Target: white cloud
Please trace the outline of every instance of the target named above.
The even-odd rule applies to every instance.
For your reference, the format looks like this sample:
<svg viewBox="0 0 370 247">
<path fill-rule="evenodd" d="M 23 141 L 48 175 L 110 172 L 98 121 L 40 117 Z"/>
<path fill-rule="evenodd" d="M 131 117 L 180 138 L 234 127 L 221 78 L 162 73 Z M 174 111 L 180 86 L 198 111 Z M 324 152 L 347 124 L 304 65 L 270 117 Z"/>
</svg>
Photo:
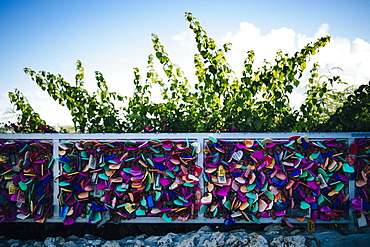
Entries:
<svg viewBox="0 0 370 247">
<path fill-rule="evenodd" d="M 52 126 L 61 125 L 73 125 L 72 119 L 69 110 L 64 106 L 59 105 L 58 102 L 54 101 L 47 93 L 38 88 L 37 90 L 33 91 L 32 95 L 26 94 L 26 92 L 23 92 L 28 99 L 31 105 L 36 112 L 40 114 L 40 117 L 46 121 L 46 123 Z"/>
<path fill-rule="evenodd" d="M 232 49 L 227 55 L 228 62 L 237 74 L 239 75 L 243 69 L 243 62 L 246 57 L 247 51 L 254 50 L 256 55 L 255 60 L 255 66 L 259 66 L 262 65 L 264 59 L 271 61 L 275 58 L 276 52 L 280 49 L 284 52 L 293 53 L 297 48 L 297 44 L 296 39 L 297 35 L 292 29 L 284 27 L 277 29 L 272 29 L 268 34 L 264 35 L 261 34 L 261 30 L 252 24 L 247 22 L 240 23 L 240 29 L 237 33 L 233 34 L 229 32 L 221 39 L 221 43 L 231 42 L 233 44 Z"/>
<path fill-rule="evenodd" d="M 194 33 L 189 28 L 178 34 L 173 36 L 172 39 L 175 43 L 169 46 L 168 52 L 172 62 L 180 67 L 182 71 L 184 71 L 185 75 L 191 84 L 197 80 L 195 74 L 194 59 L 194 55 L 198 52 L 197 50 Z M 162 78 L 167 79 L 163 74 L 161 74 Z M 167 48 L 167 44 L 166 45 Z"/>
<path fill-rule="evenodd" d="M 71 117 L 67 108 L 61 106 L 50 97 L 47 93 L 42 91 L 42 90 L 38 88 L 32 92 L 25 90 L 26 91 L 20 90 L 23 94 L 28 100 L 35 112 L 39 113 L 41 118 L 43 119 L 49 124 L 53 126 L 58 125 L 73 125 Z M 0 110 L 4 114 L 0 116 L 0 122 L 8 122 L 6 121 L 16 122 L 16 115 L 11 112 L 14 108 L 10 101 L 5 93 L 0 93 L 0 100 L 8 103 L 4 105 L 1 105 Z"/>
<path fill-rule="evenodd" d="M 1 123 L 9 121 L 15 122 L 14 114 L 11 113 L 13 108 L 13 107 L 10 103 L 8 96 L 9 95 L 5 92 L 1 92 L 0 95 L 0 103 L 1 101 L 0 108 L 0 123 Z"/>
<path fill-rule="evenodd" d="M 279 49 L 292 55 L 292 54 L 302 48 L 310 42 L 314 42 L 318 38 L 329 35 L 329 24 L 325 23 L 320 26 L 314 36 L 310 37 L 305 34 L 296 33 L 293 29 L 285 27 L 277 29 L 273 29 L 265 35 L 261 34 L 261 30 L 252 24 L 247 22 L 240 23 L 240 29 L 235 33 L 228 32 L 221 40 L 219 44 L 229 42 L 233 43 L 233 47 L 227 56 L 228 62 L 239 77 L 243 67 L 243 62 L 246 56 L 246 52 L 250 50 L 254 50 L 256 55 L 255 60 L 255 66 L 260 66 L 265 58 L 268 61 L 273 62 L 276 53 Z M 366 84 L 370 78 L 370 44 L 362 39 L 358 38 L 352 41 L 346 38 L 334 36 L 328 44 L 315 55 L 311 57 L 311 61 L 306 69 L 308 74 L 309 66 L 314 62 L 318 62 L 321 66 L 321 73 L 327 73 L 326 68 L 331 68 L 338 67 L 343 69 L 334 71 L 346 82 L 350 85 L 355 85 Z M 303 83 L 297 91 L 292 95 L 291 100 L 292 105 L 296 107 L 300 105 L 305 82 L 307 78 L 307 73 L 302 79 Z"/>
<path fill-rule="evenodd" d="M 329 24 L 325 23 L 323 23 L 318 29 L 318 30 L 315 34 L 314 38 L 319 38 L 329 35 L 329 28 L 330 30 Z"/>
<path fill-rule="evenodd" d="M 232 48 L 226 56 L 229 64 L 240 78 L 244 60 L 249 50 L 254 50 L 256 55 L 254 67 L 261 66 L 265 58 L 269 63 L 274 61 L 277 51 L 281 50 L 285 53 L 293 54 L 301 49 L 310 42 L 314 42 L 319 38 L 330 34 L 330 27 L 328 23 L 323 23 L 312 37 L 305 34 L 298 33 L 291 28 L 285 27 L 270 30 L 267 34 L 262 34 L 261 29 L 248 22 L 243 22 L 239 24 L 239 29 L 236 33 L 227 32 L 220 40 L 215 40 L 219 46 L 228 42 L 233 43 Z M 353 40 L 343 37 L 334 36 L 328 44 L 312 57 L 307 67 L 307 72 L 303 75 L 301 84 L 291 96 L 291 105 L 298 108 L 301 103 L 303 98 L 302 96 L 307 79 L 310 67 L 314 62 L 318 62 L 321 67 L 321 73 L 328 73 L 327 69 L 338 67 L 342 69 L 331 71 L 341 76 L 344 81 L 351 85 L 359 85 L 368 83 L 370 79 L 370 44 L 359 38 Z M 192 51 L 191 56 L 196 52 L 196 45 L 191 30 L 187 30 L 173 37 L 176 42 L 188 52 Z M 193 65 L 188 63 L 179 63 L 188 75 L 193 74 L 194 70 Z M 342 89 L 346 86 L 338 86 L 338 89 Z"/>
<path fill-rule="evenodd" d="M 332 40 L 325 48 L 321 49 L 320 53 L 311 60 L 317 60 L 322 65 L 327 64 L 329 68 L 340 67 L 343 71 L 339 73 L 343 80 L 347 82 L 350 85 L 357 85 L 366 84 L 370 79 L 370 44 L 361 39 L 357 38 L 352 41 L 346 38 L 338 37 L 334 37 Z"/>
<path fill-rule="evenodd" d="M 172 37 L 173 40 L 177 42 L 182 47 L 186 47 L 195 52 L 196 43 L 194 39 L 194 34 L 190 29 L 186 29 L 180 34 L 178 34 Z"/>
</svg>

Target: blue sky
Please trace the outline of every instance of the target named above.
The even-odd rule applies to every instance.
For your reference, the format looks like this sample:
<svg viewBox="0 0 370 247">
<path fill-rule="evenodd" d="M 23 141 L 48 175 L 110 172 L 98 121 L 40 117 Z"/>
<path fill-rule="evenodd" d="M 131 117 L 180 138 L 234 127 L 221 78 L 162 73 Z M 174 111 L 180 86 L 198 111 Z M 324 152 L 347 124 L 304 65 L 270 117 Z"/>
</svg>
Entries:
<svg viewBox="0 0 370 247">
<path fill-rule="evenodd" d="M 370 71 L 368 54 L 370 54 L 370 17 L 368 13 L 370 9 L 370 1 L 286 1 L 220 1 L 216 0 L 178 1 L 174 0 L 140 1 L 47 0 L 37 1 L 0 0 L 0 122 L 5 120 L 10 116 L 2 114 L 12 107 L 7 98 L 7 92 L 18 88 L 26 95 L 36 111 L 51 124 L 66 124 L 71 123 L 68 111 L 54 103 L 23 71 L 24 66 L 38 71 L 43 70 L 62 75 L 69 81 L 73 82 L 76 60 L 82 60 L 86 70 L 86 87 L 91 90 L 95 89 L 94 71 L 98 70 L 102 72 L 110 88 L 125 95 L 129 95 L 132 89 L 133 68 L 138 67 L 145 73 L 147 57 L 152 51 L 151 33 L 157 34 L 175 63 L 179 64 L 188 75 L 192 73 L 191 64 L 196 49 L 183 14 L 188 11 L 194 14 L 211 37 L 215 38 L 218 43 L 230 41 L 236 44 L 234 53 L 230 55 L 230 63 L 241 64 L 246 49 L 260 49 L 261 58 L 272 56 L 277 49 L 286 49 L 290 52 L 300 48 L 302 42 L 311 41 L 319 34 L 331 34 L 333 41 L 327 52 L 317 58 L 330 66 L 339 66 L 344 70 L 342 76 L 351 84 L 366 83 L 370 76 L 366 68 Z M 261 43 L 265 47 L 256 47 Z M 255 35 L 250 35 L 254 29 Z"/>
</svg>

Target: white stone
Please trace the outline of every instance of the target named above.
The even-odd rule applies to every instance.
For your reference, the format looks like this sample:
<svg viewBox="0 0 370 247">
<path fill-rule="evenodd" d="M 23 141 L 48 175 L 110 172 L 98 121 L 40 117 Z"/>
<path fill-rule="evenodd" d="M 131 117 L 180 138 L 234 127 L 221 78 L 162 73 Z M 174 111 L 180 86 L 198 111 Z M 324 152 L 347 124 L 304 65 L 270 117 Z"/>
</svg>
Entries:
<svg viewBox="0 0 370 247">
<path fill-rule="evenodd" d="M 248 237 L 249 237 L 249 242 L 247 246 L 250 247 L 268 247 L 268 241 L 263 236 L 258 234 L 254 232 L 252 233 L 250 233 Z"/>
<path fill-rule="evenodd" d="M 306 246 L 305 241 L 306 243 L 306 239 L 303 236 L 299 235 L 295 236 L 287 236 L 289 237 L 280 236 L 276 238 L 273 239 L 270 244 L 271 247 L 284 247 L 291 246 L 300 247 L 304 247 Z"/>
<path fill-rule="evenodd" d="M 119 247 L 122 246 L 118 243 L 120 242 L 115 241 L 108 241 L 101 246 L 103 247 Z"/>
</svg>

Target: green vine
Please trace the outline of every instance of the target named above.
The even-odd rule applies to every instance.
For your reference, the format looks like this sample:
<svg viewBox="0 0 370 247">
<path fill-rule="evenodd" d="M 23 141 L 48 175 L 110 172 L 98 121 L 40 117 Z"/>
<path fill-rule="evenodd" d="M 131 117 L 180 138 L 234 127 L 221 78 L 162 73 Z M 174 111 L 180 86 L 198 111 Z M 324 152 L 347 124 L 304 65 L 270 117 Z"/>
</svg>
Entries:
<svg viewBox="0 0 370 247">
<path fill-rule="evenodd" d="M 265 61 L 260 68 L 253 68 L 255 54 L 253 50 L 247 52 L 241 78 L 238 78 L 227 62 L 226 57 L 227 52 L 232 49 L 232 44 L 228 43 L 218 46 L 214 40 L 210 38 L 197 19 L 190 13 L 184 14 L 195 37 L 197 52 L 194 56 L 195 75 L 198 79 L 194 82 L 189 82 L 183 71 L 176 64 L 172 63 L 169 55 L 157 35 L 152 34 L 154 54 L 149 54 L 146 76 L 143 80 L 138 68 L 134 68 L 134 91 L 132 96 L 123 96 L 115 92 L 110 92 L 102 73 L 95 72 L 98 90 L 90 95 L 84 87 L 84 69 L 81 62 L 77 61 L 77 70 L 74 87 L 61 76 L 42 71 L 38 73 L 28 68 L 23 69 L 38 86 L 60 104 L 67 107 L 70 111 L 76 132 L 156 132 L 214 132 L 229 131 L 248 132 L 345 131 L 368 130 L 368 84 L 351 93 L 341 92 L 335 89 L 335 85 L 343 83 L 339 76 L 335 76 L 330 72 L 324 75 L 319 75 L 319 64 L 313 63 L 301 107 L 295 110 L 290 107 L 290 98 L 295 89 L 302 83 L 302 76 L 311 58 L 330 41 L 329 35 L 307 45 L 292 55 L 279 50 L 272 62 Z M 37 126 L 46 124 L 33 110 L 24 96 L 16 89 L 16 96 L 10 93 L 11 101 L 23 113 L 20 122 L 29 121 L 39 123 L 28 131 L 36 131 Z M 161 100 L 154 102 L 152 92 L 154 86 L 161 89 Z M 162 67 L 166 79 L 162 79 L 154 68 L 156 60 Z M 355 124 L 348 125 L 339 119 L 356 119 Z M 118 101 L 125 105 L 119 108 L 114 105 Z M 336 120 L 341 125 L 334 125 Z"/>
</svg>

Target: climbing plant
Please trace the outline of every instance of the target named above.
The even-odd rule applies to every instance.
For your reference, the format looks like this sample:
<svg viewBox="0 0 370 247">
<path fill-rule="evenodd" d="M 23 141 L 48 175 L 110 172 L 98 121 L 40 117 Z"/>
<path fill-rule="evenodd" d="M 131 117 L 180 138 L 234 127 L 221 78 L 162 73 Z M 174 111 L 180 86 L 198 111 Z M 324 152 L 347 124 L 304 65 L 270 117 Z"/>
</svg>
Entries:
<svg viewBox="0 0 370 247">
<path fill-rule="evenodd" d="M 14 92 L 9 92 L 8 95 L 11 103 L 14 104 L 16 111 L 20 112 L 17 118 L 18 122 L 13 123 L 9 122 L 4 124 L 4 129 L 7 130 L 11 129 L 15 132 L 30 133 L 35 133 L 40 132 L 44 133 L 51 132 L 57 132 L 51 126 L 47 125 L 45 121 L 41 118 L 39 114 L 35 112 L 27 99 L 17 88 Z"/>
<path fill-rule="evenodd" d="M 345 132 L 358 131 L 370 131 L 370 83 L 362 85 L 354 91 L 354 93 L 349 95 L 343 105 L 337 109 L 335 113 L 330 116 L 329 117 L 328 121 L 327 121 L 316 128 L 325 131 L 341 131 Z"/>
<path fill-rule="evenodd" d="M 91 95 L 88 92 L 84 87 L 84 68 L 82 65 L 81 61 L 76 61 L 77 73 L 75 77 L 75 87 L 65 81 L 61 75 L 55 75 L 48 72 L 42 71 L 38 73 L 28 68 L 23 69 L 25 73 L 31 76 L 31 78 L 42 90 L 47 91 L 50 96 L 56 101 L 63 106 L 66 106 L 70 111 L 76 132 L 117 132 L 122 125 L 121 120 L 118 115 L 118 111 L 114 106 L 113 102 L 116 98 L 116 93 L 109 92 L 107 85 L 103 76 L 100 72 L 95 72 L 95 77 L 97 81 L 98 90 Z"/>
<path fill-rule="evenodd" d="M 345 98 L 345 94 L 335 89 L 335 85 L 342 82 L 340 77 L 329 74 L 319 75 L 319 64 L 314 63 L 307 83 L 304 100 L 300 108 L 295 110 L 290 107 L 290 95 L 302 82 L 302 76 L 310 59 L 314 55 L 330 41 L 329 35 L 310 43 L 292 55 L 279 50 L 273 62 L 266 61 L 258 68 L 253 67 L 255 54 L 253 50 L 247 52 L 241 79 L 235 73 L 227 62 L 226 55 L 232 47 L 231 43 L 219 45 L 210 37 L 197 19 L 190 13 L 185 13 L 185 18 L 194 34 L 198 52 L 194 56 L 195 73 L 197 80 L 191 83 L 177 64 L 172 63 L 170 57 L 157 35 L 153 34 L 152 39 L 154 53 L 149 55 L 146 77 L 142 78 L 139 68 L 134 68 L 134 92 L 132 96 L 123 96 L 118 92 L 110 92 L 103 76 L 99 71 L 95 73 L 98 90 L 91 94 L 84 88 L 84 68 L 78 60 L 74 87 L 61 76 L 42 71 L 36 72 L 29 68 L 23 69 L 38 86 L 60 104 L 66 106 L 70 111 L 76 132 L 208 132 L 231 131 L 247 132 L 318 131 L 327 130 L 329 125 L 340 116 L 362 119 L 355 126 L 339 125 L 329 130 L 337 131 L 348 130 L 346 131 L 369 130 L 366 124 L 368 111 L 363 110 L 365 106 L 363 98 L 368 96 L 367 86 L 363 86 L 352 95 Z M 152 95 L 153 86 L 159 86 L 161 90 L 161 102 L 154 102 Z M 154 68 L 155 61 L 160 62 L 166 78 L 161 78 Z M 31 112 L 18 107 L 22 112 L 19 119 L 21 122 L 30 117 Z M 350 108 L 352 101 L 356 101 L 357 108 Z M 19 104 L 19 99 L 13 98 L 12 103 Z M 119 101 L 122 107 L 116 106 Z"/>
</svg>

